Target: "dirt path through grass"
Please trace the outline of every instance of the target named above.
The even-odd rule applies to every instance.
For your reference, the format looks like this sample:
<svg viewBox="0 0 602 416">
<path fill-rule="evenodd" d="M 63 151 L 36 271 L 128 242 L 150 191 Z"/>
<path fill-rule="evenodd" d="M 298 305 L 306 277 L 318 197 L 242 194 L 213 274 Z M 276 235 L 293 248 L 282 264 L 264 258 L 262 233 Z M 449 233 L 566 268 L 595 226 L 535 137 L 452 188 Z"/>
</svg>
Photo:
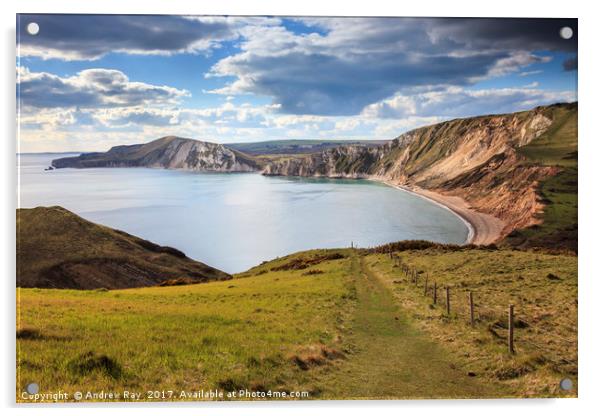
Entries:
<svg viewBox="0 0 602 416">
<path fill-rule="evenodd" d="M 356 280 L 357 298 L 357 307 L 354 316 L 352 339 L 355 352 L 335 370 L 323 379 L 323 396 L 341 399 L 382 398 L 475 398 L 499 396 L 475 379 L 454 368 L 452 360 L 440 346 L 412 327 L 409 319 L 396 305 L 392 294 L 382 283 L 360 256 L 354 256 L 351 260 L 351 272 Z"/>
</svg>

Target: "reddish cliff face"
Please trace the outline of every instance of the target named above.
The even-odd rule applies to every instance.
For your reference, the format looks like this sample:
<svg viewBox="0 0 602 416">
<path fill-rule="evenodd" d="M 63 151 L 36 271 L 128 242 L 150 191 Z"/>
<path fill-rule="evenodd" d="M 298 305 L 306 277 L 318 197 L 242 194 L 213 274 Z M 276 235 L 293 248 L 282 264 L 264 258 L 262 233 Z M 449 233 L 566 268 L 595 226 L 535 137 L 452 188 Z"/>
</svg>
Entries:
<svg viewBox="0 0 602 416">
<path fill-rule="evenodd" d="M 558 167 L 551 167 L 521 164 L 520 158 L 513 152 L 504 152 L 494 156 L 481 165 L 450 180 L 432 189 L 442 194 L 458 196 L 464 199 L 476 210 L 485 213 L 490 214 L 503 221 L 503 226 L 498 240 L 506 236 L 514 230 L 528 227 L 542 222 L 539 215 L 545 207 L 537 191 L 540 181 L 558 172 Z"/>
<path fill-rule="evenodd" d="M 530 161 L 519 150 L 550 130 L 555 127 L 556 108 L 577 112 L 576 103 L 536 108 L 530 111 L 504 115 L 497 115 L 453 120 L 414 130 L 404 134 L 387 144 L 377 147 L 343 146 L 301 158 L 292 158 L 271 163 L 263 170 L 266 175 L 346 177 L 379 179 L 395 184 L 426 189 L 445 195 L 461 197 L 475 210 L 495 216 L 504 222 L 498 241 L 514 230 L 537 224 L 544 205 L 538 196 L 537 187 L 541 180 L 557 173 L 560 168 Z"/>
</svg>

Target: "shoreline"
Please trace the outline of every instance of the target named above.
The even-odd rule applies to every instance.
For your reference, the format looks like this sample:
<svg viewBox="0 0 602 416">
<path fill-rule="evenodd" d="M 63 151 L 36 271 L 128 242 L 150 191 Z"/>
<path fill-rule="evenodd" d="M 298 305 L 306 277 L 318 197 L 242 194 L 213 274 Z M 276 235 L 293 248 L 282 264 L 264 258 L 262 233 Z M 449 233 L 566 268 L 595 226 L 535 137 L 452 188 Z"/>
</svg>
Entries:
<svg viewBox="0 0 602 416">
<path fill-rule="evenodd" d="M 362 179 L 377 182 L 420 197 L 451 212 L 459 218 L 466 226 L 468 230 L 468 234 L 463 244 L 468 244 L 485 245 L 493 243 L 498 240 L 505 225 L 503 221 L 491 215 L 479 212 L 473 208 L 461 197 L 445 195 L 415 186 L 402 185 L 378 176 L 347 176 L 333 177 L 321 175 L 307 177 L 297 176 L 301 178 L 320 177 L 334 179 Z M 255 174 L 266 175 L 262 170 L 256 171 L 201 171 L 198 173 L 213 173 L 222 174 L 224 173 Z M 135 167 L 139 168 L 162 169 L 168 170 L 191 171 L 188 169 L 177 169 L 161 167 L 137 166 L 127 166 L 126 168 L 130 168 Z M 273 175 L 269 174 L 265 176 L 286 176 L 284 175 Z M 101 168 L 113 168 L 109 166 L 98 167 Z M 55 154 L 65 154 L 62 151 Z"/>
<path fill-rule="evenodd" d="M 467 238 L 464 244 L 471 244 L 484 245 L 491 244 L 498 240 L 505 225 L 501 220 L 491 215 L 479 212 L 470 207 L 466 201 L 459 197 L 450 196 L 444 195 L 418 187 L 411 187 L 398 184 L 385 180 L 377 178 L 368 178 L 371 180 L 382 183 L 402 191 L 410 193 L 427 200 L 454 213 L 466 225 L 469 230 Z"/>
</svg>

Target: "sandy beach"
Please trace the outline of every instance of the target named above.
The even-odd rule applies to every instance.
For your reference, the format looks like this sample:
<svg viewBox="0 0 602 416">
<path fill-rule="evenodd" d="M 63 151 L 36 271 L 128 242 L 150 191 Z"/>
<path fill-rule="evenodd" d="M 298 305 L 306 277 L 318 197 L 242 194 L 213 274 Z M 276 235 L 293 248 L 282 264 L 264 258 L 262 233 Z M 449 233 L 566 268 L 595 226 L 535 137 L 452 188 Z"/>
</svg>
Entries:
<svg viewBox="0 0 602 416">
<path fill-rule="evenodd" d="M 409 187 L 400 185 L 387 181 L 378 180 L 388 185 L 404 191 L 413 193 L 430 200 L 450 210 L 460 217 L 467 225 L 470 231 L 466 243 L 484 245 L 493 243 L 499 238 L 504 227 L 503 221 L 491 215 L 478 212 L 472 208 L 466 201 L 459 197 L 442 195 L 438 193 L 417 187 Z"/>
</svg>

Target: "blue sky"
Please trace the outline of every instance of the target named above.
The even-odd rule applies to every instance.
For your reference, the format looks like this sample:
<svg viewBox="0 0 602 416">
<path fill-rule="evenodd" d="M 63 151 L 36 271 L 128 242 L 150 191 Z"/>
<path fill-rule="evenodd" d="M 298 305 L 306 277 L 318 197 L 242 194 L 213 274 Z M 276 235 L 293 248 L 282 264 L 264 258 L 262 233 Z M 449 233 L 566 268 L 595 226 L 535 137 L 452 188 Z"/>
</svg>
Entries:
<svg viewBox="0 0 602 416">
<path fill-rule="evenodd" d="M 539 105 L 576 100 L 577 25 L 575 19 L 440 19 L 418 18 L 306 18 L 74 15 L 19 15 L 18 24 L 17 96 L 20 113 L 20 150 L 24 152 L 73 150 L 80 151 L 106 150 L 113 145 L 146 142 L 169 134 L 222 143 L 283 139 L 391 139 L 408 130 L 452 118 L 524 110 Z M 571 40 L 561 39 L 559 30 L 568 25 L 575 33 Z M 32 22 L 38 23 L 41 31 L 33 37 L 25 29 Z"/>
</svg>

